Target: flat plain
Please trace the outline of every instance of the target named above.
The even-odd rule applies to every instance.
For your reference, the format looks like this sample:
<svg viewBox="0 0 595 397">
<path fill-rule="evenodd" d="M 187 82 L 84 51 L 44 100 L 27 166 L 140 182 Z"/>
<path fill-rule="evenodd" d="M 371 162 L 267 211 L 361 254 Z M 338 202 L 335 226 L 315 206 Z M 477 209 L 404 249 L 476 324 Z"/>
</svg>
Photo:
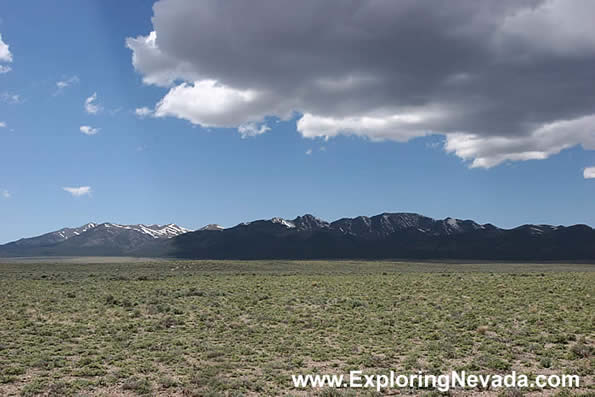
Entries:
<svg viewBox="0 0 595 397">
<path fill-rule="evenodd" d="M 32 258 L 25 260 L 0 260 L 0 273 L 0 396 L 126 396 L 143 395 L 216 396 L 299 395 L 356 396 L 354 389 L 294 389 L 290 375 L 314 373 L 327 374 L 348 374 L 350 370 L 363 370 L 365 374 L 402 373 L 446 373 L 454 369 L 480 374 L 507 374 L 514 370 L 533 378 L 538 374 L 576 374 L 582 377 L 580 389 L 452 390 L 444 395 L 527 396 L 594 396 L 595 338 L 595 264 L 317 261 L 197 261 L 69 258 L 55 259 Z M 392 389 L 381 394 L 440 396 L 438 391 L 418 389 Z M 376 391 L 358 391 L 357 395 L 376 395 Z"/>
</svg>

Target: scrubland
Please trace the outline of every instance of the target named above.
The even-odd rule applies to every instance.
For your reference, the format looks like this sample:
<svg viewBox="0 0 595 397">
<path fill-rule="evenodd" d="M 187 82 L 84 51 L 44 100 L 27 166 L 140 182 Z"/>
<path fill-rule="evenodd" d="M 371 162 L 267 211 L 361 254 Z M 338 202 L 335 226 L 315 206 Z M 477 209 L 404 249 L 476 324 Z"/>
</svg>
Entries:
<svg viewBox="0 0 595 397">
<path fill-rule="evenodd" d="M 582 382 L 581 389 L 451 390 L 449 395 L 538 396 L 594 396 L 595 336 L 595 265 L 569 264 L 433 263 L 339 261 L 128 261 L 119 264 L 116 260 L 80 261 L 16 261 L 0 265 L 0 395 L 99 396 L 168 395 L 191 396 L 292 395 L 355 396 L 355 390 L 335 389 L 294 389 L 291 374 L 346 374 L 358 368 L 367 373 L 445 373 L 452 370 L 505 374 L 514 370 L 532 377 L 538 374 L 579 374 Z M 386 390 L 384 394 L 440 396 L 435 390 Z M 357 395 L 376 395 L 375 391 L 358 391 Z"/>
</svg>

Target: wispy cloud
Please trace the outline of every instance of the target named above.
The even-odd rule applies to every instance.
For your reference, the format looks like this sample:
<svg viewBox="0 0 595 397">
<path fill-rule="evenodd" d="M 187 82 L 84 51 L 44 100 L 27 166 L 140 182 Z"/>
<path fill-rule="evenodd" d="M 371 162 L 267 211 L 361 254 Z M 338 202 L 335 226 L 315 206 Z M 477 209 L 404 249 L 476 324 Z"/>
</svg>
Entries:
<svg viewBox="0 0 595 397">
<path fill-rule="evenodd" d="M 147 107 L 143 107 L 135 109 L 135 113 L 137 117 L 142 118 L 147 117 L 153 114 L 153 110 Z"/>
<path fill-rule="evenodd" d="M 94 128 L 90 126 L 84 125 L 82 126 L 80 126 L 80 132 L 87 135 L 93 135 L 97 134 L 100 130 L 99 128 Z"/>
<path fill-rule="evenodd" d="M 304 153 L 307 155 L 311 155 L 312 153 L 312 149 L 311 148 L 309 149 Z"/>
<path fill-rule="evenodd" d="M 108 113 L 112 116 L 114 116 L 118 114 L 122 111 L 123 108 L 121 107 L 119 107 L 114 109 L 108 110 Z"/>
<path fill-rule="evenodd" d="M 2 122 L 4 121 L 0 122 L 0 128 L 6 128 L 7 126 L 6 122 Z"/>
<path fill-rule="evenodd" d="M 87 186 L 81 186 L 79 187 L 63 187 L 63 190 L 69 193 L 74 197 L 80 197 L 86 195 L 90 195 L 91 193 L 91 187 Z"/>
<path fill-rule="evenodd" d="M 23 99 L 20 96 L 20 95 L 7 92 L 3 92 L 0 96 L 0 101 L 10 104 L 19 104 L 23 103 Z"/>
<path fill-rule="evenodd" d="M 272 129 L 265 124 L 259 126 L 255 123 L 248 123 L 239 126 L 238 131 L 241 135 L 242 139 L 243 138 L 260 135 Z"/>
<path fill-rule="evenodd" d="M 80 80 L 76 75 L 57 82 L 56 83 L 57 90 L 55 91 L 53 95 L 58 95 L 62 93 L 64 89 L 72 85 L 79 84 Z"/>
<path fill-rule="evenodd" d="M 7 199 L 11 198 L 11 193 L 7 190 L 2 190 L 1 194 L 3 198 Z"/>
<path fill-rule="evenodd" d="M 0 74 L 2 74 L 10 72 L 12 70 L 10 66 L 0 65 Z"/>
<path fill-rule="evenodd" d="M 595 166 L 593 167 L 588 167 L 584 169 L 583 175 L 585 179 L 595 179 Z"/>
<path fill-rule="evenodd" d="M 101 106 L 96 103 L 97 97 L 97 93 L 92 93 L 94 94 L 89 97 L 85 100 L 85 102 L 84 107 L 87 113 L 92 114 L 96 114 L 101 110 Z"/>
<path fill-rule="evenodd" d="M 78 84 L 80 81 L 78 77 L 79 76 L 73 76 L 69 78 L 64 80 L 58 81 L 56 84 L 57 88 L 62 89 L 74 84 Z"/>
</svg>

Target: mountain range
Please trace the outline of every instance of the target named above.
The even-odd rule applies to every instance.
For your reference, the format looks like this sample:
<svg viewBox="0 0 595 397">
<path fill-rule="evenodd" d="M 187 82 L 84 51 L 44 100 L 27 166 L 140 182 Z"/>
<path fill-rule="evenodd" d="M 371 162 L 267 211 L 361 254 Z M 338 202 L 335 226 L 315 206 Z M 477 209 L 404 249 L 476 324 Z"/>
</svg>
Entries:
<svg viewBox="0 0 595 397">
<path fill-rule="evenodd" d="M 195 231 L 175 225 L 123 225 L 112 223 L 89 223 L 77 228 L 66 228 L 36 237 L 23 239 L 0 246 L 0 256 L 109 256 L 114 255 L 171 257 L 201 259 L 469 259 L 496 260 L 595 260 L 595 230 L 587 225 L 561 226 L 539 225 L 525 225 L 512 229 L 503 229 L 490 224 L 480 224 L 473 221 L 450 218 L 439 220 L 412 213 L 385 213 L 370 217 L 343 218 L 330 223 L 308 214 L 291 219 L 275 218 L 242 223 L 229 229 L 212 224 Z"/>
<path fill-rule="evenodd" d="M 160 241 L 167 240 L 191 231 L 187 229 L 174 224 L 162 225 L 124 225 L 113 223 L 88 223 L 78 228 L 65 228 L 31 238 L 25 238 L 0 246 L 0 256 L 114 256 L 123 255 L 142 256 L 152 254 L 159 256 L 164 251 L 156 247 L 161 247 Z"/>
</svg>

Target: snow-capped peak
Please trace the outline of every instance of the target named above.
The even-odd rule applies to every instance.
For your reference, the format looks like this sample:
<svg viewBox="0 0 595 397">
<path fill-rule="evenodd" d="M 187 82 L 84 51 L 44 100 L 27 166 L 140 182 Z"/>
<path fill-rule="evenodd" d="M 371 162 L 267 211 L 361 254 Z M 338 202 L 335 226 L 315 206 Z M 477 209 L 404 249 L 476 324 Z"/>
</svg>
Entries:
<svg viewBox="0 0 595 397">
<path fill-rule="evenodd" d="M 453 228 L 454 229 L 460 229 L 461 226 L 460 225 L 458 220 L 450 217 L 449 217 L 445 219 L 445 221 L 449 227 Z"/>
<path fill-rule="evenodd" d="M 95 223 L 88 223 L 84 225 L 76 228 L 64 228 L 52 233 L 55 236 L 60 240 L 66 240 L 72 237 L 77 236 L 87 231 L 96 227 L 98 225 Z"/>
<path fill-rule="evenodd" d="M 279 217 L 275 217 L 271 219 L 271 222 L 276 223 L 282 224 L 284 226 L 288 228 L 295 228 L 295 224 L 292 222 L 291 222 Z"/>
<path fill-rule="evenodd" d="M 154 238 L 170 238 L 192 231 L 192 230 L 184 228 L 180 226 L 174 224 L 160 225 L 147 225 L 143 224 L 131 225 L 124 225 L 112 223 L 107 223 L 103 225 L 107 228 L 113 227 L 117 228 L 137 231 L 150 236 Z"/>
<path fill-rule="evenodd" d="M 96 227 L 98 225 L 95 223 L 91 222 L 78 228 L 73 231 L 75 235 L 78 235 Z"/>
<path fill-rule="evenodd" d="M 203 231 L 208 230 L 215 231 L 219 231 L 224 230 L 224 227 L 220 225 L 216 224 L 209 224 L 205 226 L 199 229 L 199 230 Z"/>
</svg>

